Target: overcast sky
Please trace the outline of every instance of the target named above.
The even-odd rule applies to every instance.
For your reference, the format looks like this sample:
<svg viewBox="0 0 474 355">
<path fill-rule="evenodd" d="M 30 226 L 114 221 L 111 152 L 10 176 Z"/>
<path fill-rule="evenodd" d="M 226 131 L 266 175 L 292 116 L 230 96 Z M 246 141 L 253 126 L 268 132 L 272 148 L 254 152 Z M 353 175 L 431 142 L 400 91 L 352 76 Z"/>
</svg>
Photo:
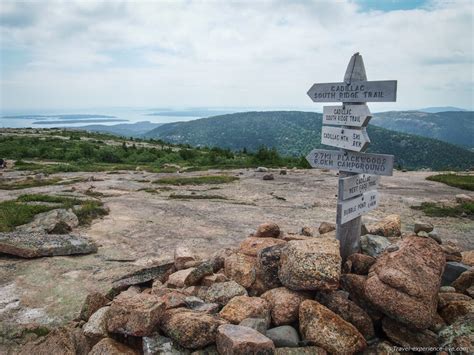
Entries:
<svg viewBox="0 0 474 355">
<path fill-rule="evenodd" d="M 398 102 L 369 104 L 373 111 L 409 109 L 431 106 L 455 106 L 472 109 L 474 97 L 473 90 L 473 1 L 362 0 L 318 1 L 119 1 L 0 1 L 1 42 L 0 105 L 3 109 L 65 109 L 120 106 L 147 107 L 181 107 L 192 106 L 278 108 L 312 108 L 320 111 L 321 105 L 312 103 L 305 93 L 313 83 L 341 81 L 351 54 L 359 51 L 363 56 L 369 81 L 398 79 Z"/>
</svg>

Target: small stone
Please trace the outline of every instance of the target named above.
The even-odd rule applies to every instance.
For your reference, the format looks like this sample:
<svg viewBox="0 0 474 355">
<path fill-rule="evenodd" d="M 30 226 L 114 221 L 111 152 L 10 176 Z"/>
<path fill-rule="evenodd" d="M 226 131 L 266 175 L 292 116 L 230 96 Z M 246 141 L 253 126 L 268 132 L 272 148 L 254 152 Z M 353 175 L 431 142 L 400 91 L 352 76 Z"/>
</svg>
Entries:
<svg viewBox="0 0 474 355">
<path fill-rule="evenodd" d="M 461 262 L 462 259 L 461 250 L 457 245 L 450 241 L 447 242 L 441 245 L 441 247 L 445 255 L 447 261 Z"/>
<path fill-rule="evenodd" d="M 287 175 L 287 170 L 285 169 L 281 169 L 279 173 L 281 175 Z"/>
<path fill-rule="evenodd" d="M 393 214 L 387 216 L 377 223 L 373 225 L 368 226 L 369 234 L 373 235 L 377 235 L 387 237 L 397 237 L 401 236 L 401 220 L 399 215 Z"/>
<path fill-rule="evenodd" d="M 40 233 L 65 234 L 70 232 L 79 225 L 79 220 L 72 210 L 62 209 L 55 209 L 50 211 L 37 214 L 34 218 L 33 221 L 27 224 L 17 227 L 16 230 L 23 233 Z"/>
<path fill-rule="evenodd" d="M 452 324 L 456 322 L 460 318 L 470 313 L 474 313 L 474 300 L 470 299 L 468 300 L 461 300 L 453 301 L 449 302 L 446 306 L 439 311 L 441 317 L 445 320 L 447 324 Z"/>
<path fill-rule="evenodd" d="M 429 237 L 435 240 L 438 244 L 442 244 L 442 240 L 441 238 L 436 231 L 433 231 L 428 233 L 428 237 Z"/>
<path fill-rule="evenodd" d="M 193 310 L 207 313 L 214 314 L 218 312 L 220 307 L 219 304 L 215 303 L 207 303 L 201 299 L 197 297 L 192 296 L 190 297 L 186 297 L 185 299 L 185 303 L 187 307 Z"/>
<path fill-rule="evenodd" d="M 276 348 L 283 347 L 298 347 L 298 345 L 300 340 L 299 335 L 295 328 L 287 325 L 283 325 L 278 327 L 266 330 L 266 336 L 272 340 Z"/>
<path fill-rule="evenodd" d="M 259 225 L 255 234 L 254 235 L 255 237 L 264 238 L 268 237 L 277 238 L 280 236 L 280 229 L 278 225 L 274 223 L 266 223 Z"/>
<path fill-rule="evenodd" d="M 110 307 L 102 307 L 91 315 L 87 323 L 82 327 L 84 335 L 88 337 L 96 340 L 107 337 L 108 333 L 107 332 L 107 314 Z"/>
<path fill-rule="evenodd" d="M 311 297 L 308 294 L 296 291 L 290 290 L 284 287 L 279 287 L 266 292 L 260 296 L 269 303 L 271 312 L 271 318 L 274 325 L 284 325 L 291 324 L 298 320 L 299 307 L 302 301 Z"/>
<path fill-rule="evenodd" d="M 388 317 L 384 317 L 382 321 L 382 327 L 385 333 L 390 340 L 395 343 L 403 347 L 438 347 L 438 342 L 437 335 L 429 330 L 412 330 L 404 325 Z"/>
<path fill-rule="evenodd" d="M 365 339 L 372 339 L 375 335 L 373 322 L 367 313 L 355 303 L 345 297 L 339 292 L 335 292 L 325 293 L 321 292 L 316 295 L 316 300 L 348 322 L 355 326 Z"/>
<path fill-rule="evenodd" d="M 416 235 L 419 237 L 428 238 L 429 236 L 429 234 L 427 232 L 423 231 L 419 231 Z"/>
<path fill-rule="evenodd" d="M 0 253 L 8 254 L 18 256 L 24 258 L 32 258 L 50 256 L 71 255 L 97 253 L 97 246 L 94 242 L 83 236 L 68 234 L 47 234 L 43 232 L 28 233 L 15 231 L 14 232 L 0 233 Z"/>
<path fill-rule="evenodd" d="M 464 272 L 470 268 L 468 266 L 458 262 L 448 262 L 450 261 L 446 262 L 445 268 L 442 277 L 442 285 L 445 286 L 449 286 L 454 281 Z"/>
<path fill-rule="evenodd" d="M 288 288 L 295 290 L 329 290 L 338 288 L 341 271 L 341 259 L 339 249 L 339 243 L 336 239 L 328 238 L 310 238 L 312 239 L 301 241 L 289 241 L 282 250 L 278 275 L 281 282 Z"/>
<path fill-rule="evenodd" d="M 143 349 L 143 355 L 155 355 L 159 354 L 174 355 L 180 355 L 189 354 L 189 352 L 182 348 L 175 345 L 172 339 L 161 335 L 159 333 L 155 333 L 147 337 L 142 337 Z"/>
<path fill-rule="evenodd" d="M 466 203 L 470 203 L 474 202 L 474 197 L 471 196 L 466 194 L 457 194 L 455 197 L 457 203 L 461 203 L 459 204 Z"/>
<path fill-rule="evenodd" d="M 264 167 L 258 167 L 254 170 L 257 172 L 268 172 L 268 168 Z"/>
<path fill-rule="evenodd" d="M 138 355 L 138 352 L 119 342 L 110 338 L 104 338 L 95 345 L 89 353 L 88 355 Z"/>
<path fill-rule="evenodd" d="M 186 305 L 185 298 L 186 300 L 186 295 L 182 292 L 174 290 L 170 290 L 170 292 L 168 292 L 160 297 L 160 300 L 165 303 L 165 308 L 168 309 L 182 307 Z"/>
<path fill-rule="evenodd" d="M 440 286 L 439 293 L 452 293 L 456 292 L 456 289 L 454 287 L 450 286 L 442 286 L 441 288 Z"/>
<path fill-rule="evenodd" d="M 314 235 L 312 229 L 309 227 L 302 227 L 300 234 L 304 236 L 311 237 L 315 236 Z"/>
<path fill-rule="evenodd" d="M 193 252 L 189 249 L 185 247 L 178 247 L 175 249 L 174 256 L 174 261 L 176 269 L 176 270 L 180 270 L 185 268 L 185 263 L 192 261 L 193 262 L 197 260 L 197 258 Z"/>
<path fill-rule="evenodd" d="M 156 280 L 160 281 L 161 283 L 165 282 L 169 275 L 175 271 L 174 262 L 170 261 L 165 261 L 159 264 L 149 267 L 141 268 L 130 273 L 126 274 L 119 278 L 113 281 L 112 288 L 109 292 L 108 296 L 112 298 L 119 293 L 124 290 L 134 285 L 141 285 L 146 284 L 150 282 L 156 282 Z"/>
<path fill-rule="evenodd" d="M 226 277 L 237 282 L 239 284 L 246 288 L 248 288 L 254 283 L 256 276 L 255 268 L 256 258 L 246 255 L 237 253 L 232 255 L 225 259 L 225 273 Z"/>
<path fill-rule="evenodd" d="M 275 346 L 271 340 L 254 329 L 237 325 L 226 324 L 219 327 L 216 343 L 219 354 L 224 355 L 245 355 L 250 354 L 269 355 L 273 355 L 275 351 Z"/>
<path fill-rule="evenodd" d="M 170 275 L 167 282 L 167 286 L 173 288 L 182 288 L 187 287 L 192 285 L 193 284 L 189 281 L 191 273 L 196 269 L 194 268 L 191 268 L 187 269 L 182 269 Z"/>
<path fill-rule="evenodd" d="M 441 310 L 450 304 L 450 303 L 458 301 L 470 301 L 471 299 L 470 297 L 464 294 L 459 293 L 455 292 L 451 292 L 449 293 L 438 293 L 438 310 Z"/>
<path fill-rule="evenodd" d="M 399 250 L 399 246 L 397 245 L 390 245 L 384 250 L 387 251 L 389 253 L 391 253 Z"/>
<path fill-rule="evenodd" d="M 419 233 L 417 232 L 423 231 L 427 233 L 433 231 L 434 227 L 431 223 L 427 222 L 416 221 L 414 227 L 414 231 L 417 235 Z"/>
<path fill-rule="evenodd" d="M 318 228 L 319 234 L 325 234 L 336 230 L 336 226 L 334 223 L 328 222 L 322 222 Z"/>
<path fill-rule="evenodd" d="M 260 333 L 264 335 L 265 335 L 268 328 L 269 323 L 268 319 L 260 318 L 244 318 L 238 325 L 243 326 L 251 328 L 258 331 Z"/>
<path fill-rule="evenodd" d="M 247 292 L 245 288 L 234 281 L 229 281 L 227 282 L 217 283 L 210 286 L 206 292 L 204 298 L 207 302 L 216 303 L 223 306 L 227 304 L 233 297 L 247 295 Z"/>
<path fill-rule="evenodd" d="M 107 305 L 110 301 L 108 298 L 97 292 L 95 292 L 88 295 L 83 303 L 80 315 L 80 319 L 87 321 L 91 315 L 95 313 L 99 309 Z"/>
<path fill-rule="evenodd" d="M 462 263 L 469 266 L 474 266 L 474 250 L 470 250 L 468 251 L 464 251 L 460 254 L 462 254 Z"/>
<path fill-rule="evenodd" d="M 143 336 L 150 335 L 159 321 L 165 309 L 165 303 L 156 296 L 142 293 L 132 296 L 124 295 L 123 292 L 120 296 L 115 298 L 110 307 L 108 314 L 107 326 L 109 332 L 135 336 Z"/>
<path fill-rule="evenodd" d="M 249 256 L 256 257 L 261 250 L 265 248 L 270 247 L 276 245 L 283 244 L 287 243 L 285 241 L 280 239 L 269 237 L 265 238 L 253 237 L 249 237 L 240 243 L 239 252 Z"/>
<path fill-rule="evenodd" d="M 368 255 L 358 253 L 354 253 L 347 258 L 347 262 L 350 262 L 351 267 L 350 267 L 348 272 L 350 272 L 361 275 L 367 275 L 371 266 L 375 263 L 376 259 L 375 258 Z"/>
<path fill-rule="evenodd" d="M 281 283 L 278 277 L 278 271 L 280 263 L 281 252 L 284 247 L 283 243 L 282 245 L 277 245 L 265 248 L 259 251 L 257 258 L 255 267 L 257 276 L 264 284 L 268 289 L 273 288 L 281 286 Z"/>
<path fill-rule="evenodd" d="M 164 334 L 172 339 L 181 346 L 188 349 L 196 349 L 204 347 L 215 342 L 218 327 L 226 322 L 212 315 L 181 308 L 177 308 L 166 311 L 160 323 L 160 327 Z"/>
<path fill-rule="evenodd" d="M 274 180 L 274 175 L 272 174 L 265 174 L 264 176 L 263 174 L 262 180 L 267 180 L 265 181 Z"/>
<path fill-rule="evenodd" d="M 201 284 L 204 286 L 210 287 L 212 284 L 220 282 L 224 282 L 229 281 L 227 277 L 223 274 L 215 274 L 207 276 L 206 276 L 201 280 Z"/>
<path fill-rule="evenodd" d="M 466 271 L 465 271 L 454 281 L 453 281 L 451 285 L 457 290 L 464 293 L 467 289 L 474 285 L 474 269 L 470 269 Z"/>
<path fill-rule="evenodd" d="M 300 331 L 303 339 L 323 348 L 327 351 L 336 354 L 345 353 L 352 354 L 364 350 L 367 344 L 363 337 L 353 325 L 347 322 L 337 315 L 316 301 L 306 300 L 300 304 L 299 317 Z"/>
<path fill-rule="evenodd" d="M 376 258 L 384 252 L 387 247 L 391 245 L 389 240 L 383 236 L 369 234 L 363 235 L 360 239 L 362 252 L 365 254 Z"/>
<path fill-rule="evenodd" d="M 472 326 L 474 323 L 474 312 L 460 318 L 455 322 L 449 326 L 445 328 L 439 332 L 440 346 L 444 348 L 460 348 L 467 349 L 466 352 L 471 353 L 474 346 L 474 327 Z"/>
<path fill-rule="evenodd" d="M 270 307 L 266 300 L 258 297 L 238 296 L 230 300 L 219 313 L 220 317 L 234 324 L 239 324 L 243 319 L 248 318 L 259 318 L 270 319 Z"/>
</svg>

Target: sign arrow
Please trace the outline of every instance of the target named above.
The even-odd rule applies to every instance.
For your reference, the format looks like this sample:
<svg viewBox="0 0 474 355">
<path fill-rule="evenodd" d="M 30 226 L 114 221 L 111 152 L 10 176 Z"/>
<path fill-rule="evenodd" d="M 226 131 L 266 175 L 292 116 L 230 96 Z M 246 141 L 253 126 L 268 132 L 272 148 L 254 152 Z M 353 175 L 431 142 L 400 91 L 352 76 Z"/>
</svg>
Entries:
<svg viewBox="0 0 474 355">
<path fill-rule="evenodd" d="M 358 152 L 365 149 L 369 145 L 370 141 L 365 128 L 357 129 L 342 128 L 338 127 L 328 126 L 323 126 L 321 136 L 321 143 L 323 144 Z"/>
<path fill-rule="evenodd" d="M 306 157 L 307 160 L 313 168 L 317 168 L 337 170 L 348 172 L 361 173 L 379 175 L 391 176 L 393 172 L 394 155 L 360 153 L 352 152 L 343 152 L 335 150 L 313 149 Z"/>
<path fill-rule="evenodd" d="M 367 104 L 362 105 L 349 105 L 327 106 L 323 106 L 323 124 L 336 125 L 340 125 L 358 127 L 366 127 L 368 124 L 372 116 Z"/>
<path fill-rule="evenodd" d="M 315 102 L 389 102 L 396 101 L 397 81 L 395 80 L 390 80 L 386 81 L 360 81 L 349 83 L 344 82 L 334 83 L 328 83 L 314 84 L 307 93 L 310 98 Z"/>
<path fill-rule="evenodd" d="M 337 223 L 342 224 L 346 223 L 378 207 L 379 200 L 379 196 L 377 191 L 368 191 L 361 195 L 352 199 L 345 201 L 339 202 L 337 208 L 338 208 L 337 215 Z"/>
</svg>

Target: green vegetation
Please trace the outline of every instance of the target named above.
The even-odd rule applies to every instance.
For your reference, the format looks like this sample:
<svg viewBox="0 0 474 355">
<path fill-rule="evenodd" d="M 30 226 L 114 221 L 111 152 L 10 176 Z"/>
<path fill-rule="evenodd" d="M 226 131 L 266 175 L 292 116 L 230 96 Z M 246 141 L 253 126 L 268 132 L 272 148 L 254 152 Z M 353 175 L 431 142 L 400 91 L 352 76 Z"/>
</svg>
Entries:
<svg viewBox="0 0 474 355">
<path fill-rule="evenodd" d="M 182 145 L 170 146 L 162 141 L 150 139 L 146 142 L 135 140 L 131 142 L 120 141 L 118 137 L 113 138 L 118 142 L 111 144 L 105 144 L 103 140 L 81 139 L 81 135 L 90 133 L 80 132 L 69 133 L 65 130 L 63 134 L 71 134 L 72 139 L 65 139 L 53 136 L 35 136 L 31 134 L 26 134 L 22 136 L 0 136 L 0 157 L 17 160 L 15 164 L 15 169 L 49 173 L 86 171 L 90 172 L 128 170 L 133 170 L 137 169 L 160 173 L 176 172 L 180 167 L 184 170 L 203 170 L 215 168 L 251 168 L 261 165 L 273 167 L 283 166 L 292 167 L 307 167 L 307 163 L 301 158 L 283 157 L 274 149 L 269 149 L 262 147 L 256 153 L 238 152 L 233 152 L 228 149 L 200 147 L 194 148 L 188 145 Z M 93 135 L 97 138 L 101 137 L 100 133 Z M 179 167 L 169 166 L 171 163 Z"/>
<path fill-rule="evenodd" d="M 458 204 L 454 206 L 449 206 L 441 204 L 434 203 L 428 202 L 424 202 L 419 206 L 412 206 L 411 208 L 415 210 L 420 210 L 424 212 L 427 216 L 434 217 L 466 217 L 472 219 L 474 218 L 474 203 L 466 203 Z"/>
<path fill-rule="evenodd" d="M 229 183 L 239 179 L 238 177 L 222 175 L 215 175 L 211 176 L 207 176 L 185 177 L 176 177 L 164 178 L 154 181 L 153 183 L 161 184 L 174 185 L 192 185 L 215 184 L 220 184 Z"/>
<path fill-rule="evenodd" d="M 0 182 L 0 190 L 16 190 L 37 187 L 53 185 L 66 185 L 73 184 L 77 182 L 83 181 L 82 177 L 68 180 L 64 180 L 60 178 L 54 177 L 56 178 L 42 179 L 34 179 L 30 177 L 25 180 L 23 180 L 12 182 Z"/>
<path fill-rule="evenodd" d="M 215 195 L 211 195 L 183 194 L 172 194 L 168 197 L 171 199 L 194 199 L 203 200 L 203 199 L 207 200 L 212 199 L 227 200 L 227 198 L 223 196 Z"/>
<path fill-rule="evenodd" d="M 158 138 L 174 144 L 183 144 L 215 146 L 234 151 L 257 152 L 260 146 L 277 149 L 279 155 L 298 157 L 308 154 L 313 148 L 331 148 L 321 144 L 321 137 L 322 115 L 318 113 L 294 111 L 277 111 L 275 112 L 248 112 L 217 116 L 186 122 L 169 123 L 158 127 L 147 133 L 146 137 Z M 368 152 L 390 154 L 395 156 L 395 165 L 402 169 L 412 169 L 429 168 L 433 170 L 461 170 L 468 169 L 474 166 L 474 152 L 468 150 L 461 147 L 438 140 L 385 129 L 369 124 L 368 133 L 371 140 Z M 472 140 L 472 128 L 469 128 L 467 136 Z"/>
<path fill-rule="evenodd" d="M 93 219 L 102 216 L 107 215 L 107 211 L 103 206 L 102 202 L 93 200 L 85 200 L 63 196 L 57 196 L 38 194 L 26 194 L 19 197 L 15 200 L 0 202 L 0 232 L 12 231 L 17 226 L 31 222 L 36 214 L 49 211 L 54 209 L 61 208 L 69 209 L 75 206 L 81 206 L 73 211 L 78 217 L 80 225 L 85 225 L 90 224 Z M 53 203 L 57 205 L 50 205 L 28 204 L 34 202 Z"/>
<path fill-rule="evenodd" d="M 5 201 L 0 203 L 0 232 L 7 232 L 13 230 L 17 226 L 31 222 L 36 214 L 49 211 L 57 207 L 55 207 L 40 205 L 28 205 L 15 201 Z"/>
<path fill-rule="evenodd" d="M 474 191 L 474 175 L 446 174 L 440 174 L 438 175 L 433 175 L 426 178 L 427 180 L 441 182 L 450 186 L 456 187 L 467 190 Z"/>
<path fill-rule="evenodd" d="M 79 225 L 87 225 L 91 223 L 95 219 L 99 217 L 107 215 L 108 213 L 107 209 L 104 208 L 102 202 L 96 201 L 87 200 L 82 203 L 80 208 L 74 212 L 77 216 L 79 220 Z"/>
</svg>

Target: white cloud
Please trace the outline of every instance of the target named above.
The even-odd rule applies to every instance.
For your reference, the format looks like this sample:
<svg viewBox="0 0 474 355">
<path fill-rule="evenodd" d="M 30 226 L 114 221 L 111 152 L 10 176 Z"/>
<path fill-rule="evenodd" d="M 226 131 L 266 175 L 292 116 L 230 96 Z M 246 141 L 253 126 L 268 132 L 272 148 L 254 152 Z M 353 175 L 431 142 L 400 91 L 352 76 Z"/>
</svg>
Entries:
<svg viewBox="0 0 474 355">
<path fill-rule="evenodd" d="M 398 103 L 373 104 L 374 110 L 454 105 L 472 108 L 473 92 L 472 78 L 473 58 L 473 6 L 470 1 L 450 2 L 434 2 L 422 9 L 386 12 L 374 11 L 363 13 L 352 1 L 284 1 L 224 2 L 204 1 L 85 1 L 3 2 L 0 7 L 2 52 L 20 48 L 27 57 L 23 65 L 9 65 L 6 53 L 1 72 L 1 105 L 8 108 L 115 106 L 188 106 L 321 107 L 312 104 L 305 93 L 312 83 L 341 80 L 350 56 L 358 50 L 364 57 L 368 78 L 374 80 L 399 79 Z"/>
</svg>

